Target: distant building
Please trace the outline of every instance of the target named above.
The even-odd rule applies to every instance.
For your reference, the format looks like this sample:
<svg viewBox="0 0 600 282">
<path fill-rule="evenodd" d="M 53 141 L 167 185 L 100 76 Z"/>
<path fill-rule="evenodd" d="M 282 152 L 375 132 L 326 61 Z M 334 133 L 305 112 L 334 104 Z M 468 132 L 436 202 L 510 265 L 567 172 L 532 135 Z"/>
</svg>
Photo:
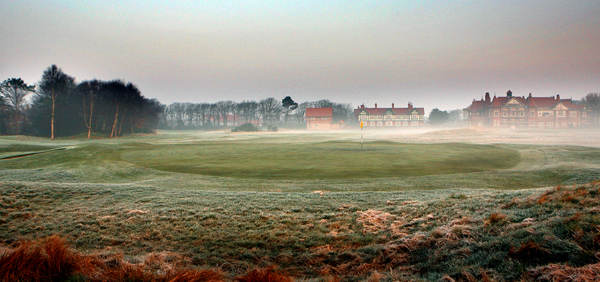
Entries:
<svg viewBox="0 0 600 282">
<path fill-rule="evenodd" d="M 424 108 L 417 108 L 413 107 L 412 103 L 408 103 L 408 108 L 395 108 L 393 102 L 391 108 L 378 108 L 376 103 L 374 108 L 365 108 L 364 104 L 354 110 L 354 115 L 359 123 L 363 120 L 363 127 L 370 127 L 389 128 L 398 127 L 416 127 L 424 125 L 424 117 L 425 113 Z"/>
<path fill-rule="evenodd" d="M 584 126 L 589 124 L 589 112 L 584 105 L 578 105 L 573 103 L 572 99 L 561 99 L 559 95 L 548 97 L 533 97 L 531 93 L 526 97 L 519 97 L 513 96 L 510 89 L 505 97 L 496 97 L 490 98 L 490 94 L 486 93 L 485 98 L 478 101 L 474 100 L 470 106 L 464 109 L 463 115 L 467 126 L 472 126 L 507 128 L 567 128 Z"/>
<path fill-rule="evenodd" d="M 344 121 L 334 122 L 333 119 L 333 107 L 326 107 L 324 108 L 306 108 L 305 115 L 306 119 L 307 129 L 318 130 L 338 130 L 343 129 L 345 125 Z"/>
</svg>

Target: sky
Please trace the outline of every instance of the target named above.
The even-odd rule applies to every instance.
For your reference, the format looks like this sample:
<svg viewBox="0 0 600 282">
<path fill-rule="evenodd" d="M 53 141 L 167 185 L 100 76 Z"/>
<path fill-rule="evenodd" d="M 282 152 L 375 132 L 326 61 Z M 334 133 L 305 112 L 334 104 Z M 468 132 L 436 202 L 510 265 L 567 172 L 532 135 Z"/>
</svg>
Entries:
<svg viewBox="0 0 600 282">
<path fill-rule="evenodd" d="M 297 102 L 325 100 L 373 107 L 376 102 L 379 107 L 405 107 L 408 101 L 428 112 L 434 108 L 449 110 L 466 108 L 473 99 L 481 99 L 487 92 L 500 96 L 511 90 L 515 96 L 552 96 L 558 94 L 563 98 L 580 99 L 588 93 L 600 91 L 600 2 L 594 0 L 414 1 L 311 1 L 264 1 L 218 0 L 174 1 L 0 0 L 0 80 L 18 76 L 30 84 L 36 84 L 47 67 L 54 64 L 79 81 L 97 78 L 102 80 L 121 79 L 136 84 L 146 98 L 157 98 L 161 103 L 236 101 L 291 97 Z"/>
</svg>

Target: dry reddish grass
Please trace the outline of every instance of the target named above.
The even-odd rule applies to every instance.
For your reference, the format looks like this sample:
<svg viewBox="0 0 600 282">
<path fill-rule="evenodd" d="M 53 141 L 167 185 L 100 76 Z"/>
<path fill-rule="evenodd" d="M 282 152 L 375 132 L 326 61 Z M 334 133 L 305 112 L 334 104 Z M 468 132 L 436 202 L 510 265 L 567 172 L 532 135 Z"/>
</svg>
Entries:
<svg viewBox="0 0 600 282">
<path fill-rule="evenodd" d="M 384 230 L 389 228 L 388 220 L 396 218 L 389 213 L 370 209 L 363 212 L 359 211 L 356 213 L 360 216 L 357 219 L 358 222 L 362 223 L 365 231 L 371 233 L 377 233 Z"/>
<path fill-rule="evenodd" d="M 184 260 L 173 254 L 162 253 L 149 255 L 141 264 L 132 264 L 124 260 L 122 255 L 85 255 L 76 253 L 70 249 L 64 238 L 54 236 L 36 241 L 23 241 L 16 248 L 7 250 L 0 257 L 0 282 L 25 281 L 42 282 L 49 281 L 63 281 L 75 275 L 81 275 L 89 281 L 96 282 L 146 281 L 151 282 L 214 282 L 223 281 L 221 273 L 211 270 L 182 269 L 181 264 L 171 264 L 167 262 L 169 256 L 175 256 L 177 263 Z"/>
<path fill-rule="evenodd" d="M 88 259 L 83 259 L 78 255 L 69 250 L 65 240 L 57 236 L 52 236 L 42 241 L 36 242 L 22 242 L 16 249 L 11 252 L 4 254 L 0 257 L 0 281 L 49 281 L 66 279 L 73 273 L 88 269 L 95 264 Z"/>
<path fill-rule="evenodd" d="M 496 213 L 492 213 L 488 218 L 486 222 L 485 221 L 485 225 L 491 225 L 501 223 L 505 221 L 506 219 L 506 215 L 504 214 Z"/>
<path fill-rule="evenodd" d="M 558 264 L 551 264 L 531 270 L 528 276 L 537 281 L 562 281 L 585 282 L 600 281 L 600 262 L 595 264 L 592 264 L 581 267 L 572 267 L 568 265 Z"/>
<path fill-rule="evenodd" d="M 255 269 L 249 272 L 245 275 L 240 277 L 236 277 L 233 281 L 246 282 L 292 282 L 293 280 L 292 278 L 286 275 L 281 273 L 274 268 L 276 267 L 267 267 L 269 268 Z"/>
<path fill-rule="evenodd" d="M 527 243 L 523 243 L 519 248 L 511 248 L 508 254 L 510 258 L 511 257 L 522 261 L 541 262 L 547 261 L 550 257 L 552 255 L 550 251 L 542 247 L 537 243 L 533 241 L 528 241 Z"/>
</svg>

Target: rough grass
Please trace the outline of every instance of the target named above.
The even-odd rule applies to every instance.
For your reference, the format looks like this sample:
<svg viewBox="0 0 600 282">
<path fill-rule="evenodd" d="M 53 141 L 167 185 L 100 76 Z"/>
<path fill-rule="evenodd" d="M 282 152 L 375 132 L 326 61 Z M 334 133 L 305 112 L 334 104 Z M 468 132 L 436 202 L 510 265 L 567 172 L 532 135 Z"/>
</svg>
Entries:
<svg viewBox="0 0 600 282">
<path fill-rule="evenodd" d="M 374 193 L 332 193 L 320 191 L 313 193 L 240 193 L 160 190 L 140 187 L 133 191 L 130 187 L 83 187 L 23 186 L 1 185 L 1 202 L 0 241 L 8 247 L 18 243 L 17 238 L 43 238 L 57 234 L 64 236 L 79 250 L 112 256 L 122 254 L 125 261 L 135 265 L 163 253 L 172 254 L 160 259 L 187 266 L 215 269 L 225 274 L 226 279 L 244 276 L 250 268 L 274 266 L 297 279 L 317 279 L 367 280 L 379 277 L 383 280 L 436 280 L 444 278 L 467 281 L 481 280 L 504 281 L 552 277 L 553 265 L 567 264 L 585 273 L 597 263 L 600 249 L 600 183 L 570 187 L 562 186 L 544 190 L 501 191 L 465 190 Z"/>
</svg>

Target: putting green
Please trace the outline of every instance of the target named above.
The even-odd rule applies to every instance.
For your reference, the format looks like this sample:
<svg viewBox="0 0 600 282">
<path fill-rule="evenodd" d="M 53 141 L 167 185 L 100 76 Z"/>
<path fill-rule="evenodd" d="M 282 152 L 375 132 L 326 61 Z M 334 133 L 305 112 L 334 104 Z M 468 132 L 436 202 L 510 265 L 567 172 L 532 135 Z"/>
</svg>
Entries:
<svg viewBox="0 0 600 282">
<path fill-rule="evenodd" d="M 375 142 L 366 142 L 362 151 L 359 143 L 340 141 L 305 143 L 277 143 L 242 141 L 225 141 L 221 142 L 200 142 L 195 144 L 134 146 L 121 154 L 122 160 L 141 166 L 163 171 L 240 178 L 277 179 L 354 179 L 402 177 L 477 172 L 491 170 L 511 168 L 519 163 L 520 157 L 517 151 L 494 145 L 478 145 L 459 143 L 433 144 L 409 144 L 379 141 Z"/>
</svg>

